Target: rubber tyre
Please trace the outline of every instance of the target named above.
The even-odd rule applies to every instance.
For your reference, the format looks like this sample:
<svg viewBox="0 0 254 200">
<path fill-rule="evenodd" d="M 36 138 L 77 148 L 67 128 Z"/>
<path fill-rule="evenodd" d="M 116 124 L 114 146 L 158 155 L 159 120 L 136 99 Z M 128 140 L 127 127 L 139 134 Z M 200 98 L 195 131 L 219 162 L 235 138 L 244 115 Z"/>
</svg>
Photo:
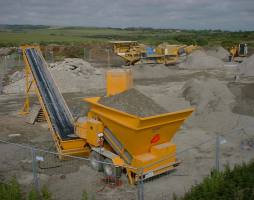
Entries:
<svg viewBox="0 0 254 200">
<path fill-rule="evenodd" d="M 103 164 L 96 161 L 103 161 L 103 157 L 98 153 L 94 151 L 92 151 L 89 156 L 90 164 L 90 165 L 94 170 L 98 171 L 102 171 L 103 169 Z"/>
<path fill-rule="evenodd" d="M 103 163 L 103 171 L 106 176 L 119 179 L 121 177 L 122 173 L 122 168 L 120 167 L 115 167 L 113 164 L 112 160 L 108 158 L 107 157 L 104 161 L 105 163 Z M 107 163 L 111 163 L 109 164 L 105 164 Z"/>
</svg>

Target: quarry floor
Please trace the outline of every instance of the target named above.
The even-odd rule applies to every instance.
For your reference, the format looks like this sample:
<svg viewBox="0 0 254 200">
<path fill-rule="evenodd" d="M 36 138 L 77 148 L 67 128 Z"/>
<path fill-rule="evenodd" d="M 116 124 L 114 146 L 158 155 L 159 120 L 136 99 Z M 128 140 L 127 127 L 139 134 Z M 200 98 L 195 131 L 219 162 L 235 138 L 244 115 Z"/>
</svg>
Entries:
<svg viewBox="0 0 254 200">
<path fill-rule="evenodd" d="M 219 130 L 217 128 L 220 122 L 219 115 L 223 118 L 230 118 L 231 112 L 229 114 L 222 112 L 207 119 L 203 119 L 195 118 L 195 112 L 177 133 L 174 138 L 174 142 L 177 146 L 178 157 L 182 162 L 178 169 L 170 173 L 145 182 L 144 187 L 145 199 L 171 199 L 174 194 L 181 196 L 194 184 L 198 183 L 205 177 L 210 174 L 211 169 L 215 167 L 215 138 L 216 134 L 225 135 L 226 143 L 221 149 L 221 168 L 226 164 L 232 165 L 253 159 L 254 152 L 254 148 L 241 148 L 245 139 L 254 139 L 254 95 L 250 95 L 254 88 L 254 80 L 243 80 L 238 82 L 234 82 L 235 68 L 207 70 L 180 70 L 174 67 L 168 67 L 167 73 L 155 74 L 147 74 L 142 76 L 142 71 L 135 74 L 134 84 L 137 89 L 150 97 L 158 104 L 169 111 L 174 111 L 194 106 L 182 96 L 182 89 L 186 82 L 194 78 L 211 78 L 224 82 L 236 98 L 232 111 L 238 117 L 237 124 L 232 127 Z M 128 185 L 127 178 L 123 175 L 121 179 L 124 185 L 115 188 L 109 188 L 101 182 L 102 174 L 94 171 L 90 168 L 87 161 L 72 160 L 60 162 L 57 157 L 44 155 L 48 169 L 41 171 L 40 176 L 41 184 L 46 184 L 49 189 L 52 193 L 55 199 L 69 200 L 70 199 L 81 199 L 82 193 L 85 189 L 90 194 L 94 194 L 96 199 L 135 199 L 137 190 L 135 186 Z M 0 97 L 0 120 L 1 134 L 0 139 L 16 143 L 25 144 L 51 151 L 56 151 L 50 132 L 46 123 L 37 123 L 33 125 L 26 123 L 26 118 L 18 114 L 22 107 L 24 100 L 24 95 L 18 94 L 2 94 Z M 3 155 L 0 159 L 1 161 L 5 160 L 5 164 L 0 166 L 0 173 L 3 180 L 15 175 L 20 182 L 28 188 L 32 183 L 32 177 L 29 156 L 30 152 L 26 152 L 20 148 L 10 145 L 0 143 L 0 150 Z M 64 93 L 64 97 L 72 112 L 75 117 L 84 116 L 88 109 L 87 104 L 81 100 L 85 97 L 98 96 L 105 96 L 105 88 L 95 88 L 80 92 L 68 93 Z M 244 128 L 246 132 L 242 135 L 238 134 L 228 136 L 229 131 L 236 130 Z M 37 103 L 36 97 L 32 97 L 30 102 Z M 21 134 L 18 136 L 10 137 L 11 134 Z M 206 120 L 206 124 L 201 120 Z M 204 141 L 209 141 L 201 145 Z M 49 166 L 57 166 L 56 168 Z"/>
</svg>

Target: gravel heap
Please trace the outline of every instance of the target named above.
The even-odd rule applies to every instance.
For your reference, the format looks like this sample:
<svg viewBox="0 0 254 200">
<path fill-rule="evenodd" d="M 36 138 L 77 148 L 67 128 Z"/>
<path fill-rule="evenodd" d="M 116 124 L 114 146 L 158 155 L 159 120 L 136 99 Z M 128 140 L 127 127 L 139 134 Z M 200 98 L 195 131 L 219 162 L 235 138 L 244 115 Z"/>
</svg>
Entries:
<svg viewBox="0 0 254 200">
<path fill-rule="evenodd" d="M 254 54 L 248 58 L 243 62 L 240 65 L 240 72 L 241 76 L 247 77 L 254 76 Z"/>
<path fill-rule="evenodd" d="M 9 78 L 12 83 L 20 80 L 24 78 L 25 78 L 25 73 L 22 71 L 18 71 L 14 72 L 11 76 L 10 74 Z"/>
<path fill-rule="evenodd" d="M 184 84 L 183 90 L 183 94 L 186 100 L 190 101 L 191 105 L 195 105 L 197 109 L 197 113 L 199 114 L 204 113 L 208 113 L 216 111 L 224 111 L 230 109 L 230 103 L 231 105 L 234 101 L 234 96 L 225 84 L 215 79 L 206 79 L 204 80 L 192 79 L 188 81 Z"/>
<path fill-rule="evenodd" d="M 111 107 L 130 114 L 141 117 L 146 117 L 167 113 L 167 111 L 165 110 L 157 104 L 151 99 L 140 92 L 134 88 L 131 89 L 126 91 L 115 95 L 114 96 L 102 97 L 98 102 L 106 106 Z"/>
<path fill-rule="evenodd" d="M 89 63 L 81 59 L 73 58 L 67 58 L 62 61 L 50 64 L 49 69 L 55 81 L 61 92 L 65 93 L 68 92 L 79 92 L 86 91 L 90 89 L 101 89 L 105 87 L 104 79 L 104 73 L 103 69 L 96 68 Z M 10 76 L 11 84 L 4 87 L 3 92 L 6 93 L 24 93 L 25 87 L 25 80 L 23 72 L 16 72 Z"/>
<path fill-rule="evenodd" d="M 225 133 L 235 128 L 238 122 L 238 115 L 232 112 L 232 107 L 235 101 L 235 97 L 228 88 L 225 82 L 220 81 L 215 79 L 208 79 L 204 78 L 202 79 L 193 79 L 186 82 L 183 88 L 183 95 L 190 104 L 196 108 L 196 110 L 187 123 L 192 124 L 193 126 L 202 128 L 205 130 L 209 130 L 209 133 L 216 132 Z"/>
<path fill-rule="evenodd" d="M 67 58 L 62 61 L 51 64 L 50 65 L 51 71 L 64 71 L 72 73 L 77 76 L 88 76 L 93 74 L 100 75 L 101 73 L 99 69 L 97 69 L 94 67 L 89 63 L 81 59 L 75 58 Z"/>
<path fill-rule="evenodd" d="M 196 50 L 198 51 L 195 51 L 187 57 L 186 61 L 180 64 L 179 66 L 180 68 L 189 69 L 207 69 L 222 68 L 224 64 L 221 60 L 215 57 L 207 55 L 204 51 Z"/>
<path fill-rule="evenodd" d="M 229 52 L 225 49 L 223 47 L 219 46 L 220 47 L 217 47 L 210 49 L 206 51 L 207 55 L 215 57 L 222 60 L 228 60 Z"/>
</svg>

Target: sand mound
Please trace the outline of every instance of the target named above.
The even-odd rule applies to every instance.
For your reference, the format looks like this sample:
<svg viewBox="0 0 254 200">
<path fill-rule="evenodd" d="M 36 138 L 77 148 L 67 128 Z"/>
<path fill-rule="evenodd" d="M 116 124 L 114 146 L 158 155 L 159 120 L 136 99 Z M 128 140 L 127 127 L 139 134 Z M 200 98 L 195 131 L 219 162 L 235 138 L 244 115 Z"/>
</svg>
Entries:
<svg viewBox="0 0 254 200">
<path fill-rule="evenodd" d="M 193 79 L 185 83 L 183 90 L 183 95 L 190 103 L 192 105 L 196 108 L 195 114 L 189 120 L 188 124 L 192 124 L 192 126 L 204 128 L 205 130 L 209 130 L 211 132 L 225 132 L 229 131 L 235 127 L 238 119 L 238 115 L 232 113 L 231 108 L 235 100 L 233 95 L 228 88 L 226 84 L 215 79 L 203 79 L 201 80 Z"/>
<path fill-rule="evenodd" d="M 55 81 L 61 92 L 65 93 L 66 92 L 80 92 L 85 91 L 89 89 L 100 89 L 105 87 L 104 78 L 104 73 L 100 70 L 94 67 L 89 63 L 81 59 L 74 59 L 70 58 L 63 61 L 50 64 L 49 67 L 51 73 Z M 6 93 L 24 93 L 25 87 L 25 78 L 19 79 L 23 76 L 19 72 L 15 72 L 12 78 L 13 83 L 9 85 L 4 87 L 3 92 Z"/>
<path fill-rule="evenodd" d="M 15 82 L 20 80 L 24 78 L 25 76 L 24 72 L 22 71 L 18 71 L 14 72 L 11 76 L 10 74 L 9 78 L 11 82 Z"/>
<path fill-rule="evenodd" d="M 191 105 L 195 105 L 197 109 L 198 114 L 214 112 L 215 111 L 223 111 L 226 109 L 230 109 L 230 103 L 231 105 L 234 101 L 234 97 L 233 95 L 227 87 L 227 86 L 215 79 L 201 80 L 193 79 L 185 83 L 183 90 L 183 94 L 186 99 L 186 100 L 190 101 Z"/>
<path fill-rule="evenodd" d="M 158 105 L 151 99 L 140 92 L 133 88 L 129 90 L 112 96 L 106 97 L 102 97 L 99 101 L 99 103 L 103 104 L 103 105 L 117 109 L 130 114 L 142 117 L 147 117 L 157 115 L 168 112 Z"/>
<path fill-rule="evenodd" d="M 186 61 L 185 62 L 180 64 L 179 66 L 180 68 L 191 69 L 209 69 L 218 68 L 222 68 L 224 64 L 223 63 L 221 60 L 212 56 L 207 55 L 204 51 L 196 50 L 198 51 L 195 51 L 187 57 Z"/>
<path fill-rule="evenodd" d="M 215 57 L 222 60 L 228 60 L 229 52 L 227 50 L 220 46 L 221 47 L 216 47 L 208 50 L 206 51 L 207 55 Z"/>
<path fill-rule="evenodd" d="M 25 91 L 25 79 L 20 79 L 22 80 L 19 80 L 10 84 L 10 85 L 5 86 L 3 89 L 3 93 L 9 94 L 10 93 L 24 93 Z"/>
<path fill-rule="evenodd" d="M 58 62 L 51 64 L 50 65 L 51 71 L 65 71 L 70 72 L 78 76 L 95 74 L 100 75 L 101 73 L 99 69 L 95 68 L 89 63 L 81 59 L 75 58 L 67 58 L 63 60 L 65 61 Z"/>
<path fill-rule="evenodd" d="M 241 76 L 247 77 L 252 76 L 254 76 L 254 54 L 248 58 L 243 62 L 240 65 L 240 72 Z"/>
</svg>

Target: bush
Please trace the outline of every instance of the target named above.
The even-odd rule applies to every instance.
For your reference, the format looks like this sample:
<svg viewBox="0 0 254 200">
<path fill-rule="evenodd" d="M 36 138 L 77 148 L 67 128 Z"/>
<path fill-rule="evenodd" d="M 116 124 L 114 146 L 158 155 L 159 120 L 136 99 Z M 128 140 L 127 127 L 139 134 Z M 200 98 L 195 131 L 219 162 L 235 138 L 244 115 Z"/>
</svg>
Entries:
<svg viewBox="0 0 254 200">
<path fill-rule="evenodd" d="M 20 186 L 17 181 L 16 178 L 13 178 L 12 180 L 7 183 L 0 183 L 0 199 L 3 200 L 21 200 L 23 199 L 21 194 L 21 190 Z"/>
<path fill-rule="evenodd" d="M 242 199 L 246 200 L 250 200 L 254 199 L 254 161 L 248 164 L 244 164 L 240 166 L 236 166 L 231 170 L 228 166 L 224 172 L 219 172 L 213 171 L 209 177 L 205 178 L 203 182 L 198 185 L 192 187 L 190 191 L 186 193 L 184 197 L 179 199 L 186 200 L 201 200 L 221 199 L 230 200 L 237 199 L 242 200 Z"/>
<path fill-rule="evenodd" d="M 51 194 L 50 194 L 45 186 L 43 186 L 40 193 L 39 193 L 33 188 L 27 195 L 27 198 L 24 198 L 26 195 L 22 195 L 21 187 L 19 183 L 17 182 L 16 178 L 12 178 L 9 182 L 5 183 L 0 183 L 0 200 L 26 200 L 24 199 L 31 200 L 50 200 L 52 199 Z"/>
</svg>

